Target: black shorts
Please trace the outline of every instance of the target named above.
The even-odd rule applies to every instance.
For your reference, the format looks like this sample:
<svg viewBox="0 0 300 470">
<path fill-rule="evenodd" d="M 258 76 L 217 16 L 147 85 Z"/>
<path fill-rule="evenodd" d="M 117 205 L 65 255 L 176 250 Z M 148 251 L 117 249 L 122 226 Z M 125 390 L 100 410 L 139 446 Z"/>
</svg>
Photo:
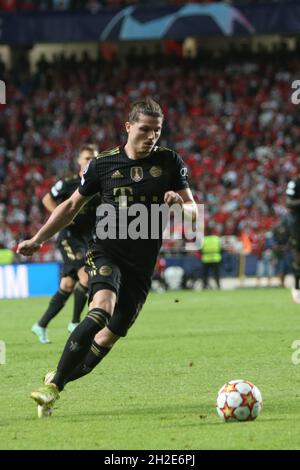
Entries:
<svg viewBox="0 0 300 470">
<path fill-rule="evenodd" d="M 300 252 L 300 217 L 297 217 L 293 216 L 290 218 L 289 229 L 290 233 L 289 242 L 292 248 L 298 252 Z"/>
<path fill-rule="evenodd" d="M 74 280 L 78 280 L 77 271 L 85 265 L 85 257 L 88 247 L 87 242 L 83 240 L 74 238 L 63 238 L 59 241 L 57 246 L 62 256 L 63 260 L 63 264 L 61 270 L 61 277 L 71 276 Z"/>
<path fill-rule="evenodd" d="M 128 330 L 135 321 L 145 302 L 151 286 L 151 277 L 138 274 L 126 269 L 125 266 L 98 250 L 88 250 L 86 258 L 86 270 L 89 276 L 89 303 L 91 302 L 95 293 L 100 290 L 107 289 L 114 291 L 116 293 L 117 299 L 115 310 L 107 326 L 112 332 L 118 336 L 126 336 Z"/>
</svg>

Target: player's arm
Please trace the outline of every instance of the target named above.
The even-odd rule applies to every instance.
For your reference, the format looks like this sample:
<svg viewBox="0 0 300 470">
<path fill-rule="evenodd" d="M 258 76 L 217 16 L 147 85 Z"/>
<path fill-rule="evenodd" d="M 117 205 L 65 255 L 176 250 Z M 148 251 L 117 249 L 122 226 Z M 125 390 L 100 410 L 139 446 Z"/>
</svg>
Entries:
<svg viewBox="0 0 300 470">
<path fill-rule="evenodd" d="M 42 202 L 45 208 L 51 213 L 54 211 L 58 204 L 56 202 L 51 195 L 51 193 L 49 192 L 43 197 Z"/>
<path fill-rule="evenodd" d="M 286 193 L 287 197 L 286 202 L 287 207 L 293 209 L 291 208 L 295 208 L 300 207 L 300 199 L 296 197 L 299 195 L 299 182 L 291 181 L 290 181 L 287 186 Z"/>
<path fill-rule="evenodd" d="M 191 191 L 190 188 L 186 188 L 178 191 L 179 196 L 182 198 L 183 202 L 182 206 L 185 214 L 189 216 L 194 220 L 196 219 L 197 215 L 197 206 Z"/>
<path fill-rule="evenodd" d="M 173 153 L 172 164 L 172 190 L 165 193 L 164 198 L 164 202 L 169 206 L 176 204 L 180 204 L 184 210 L 184 214 L 191 218 L 192 220 L 196 220 L 197 216 L 197 206 L 194 200 L 191 190 L 189 189 L 188 178 L 188 171 L 183 161 L 177 153 Z"/>
<path fill-rule="evenodd" d="M 53 212 L 58 205 L 59 204 L 53 197 L 51 192 L 49 192 L 43 197 L 42 202 L 45 208 L 51 213 Z M 70 225 L 74 224 L 74 221 L 72 221 Z"/>
<path fill-rule="evenodd" d="M 71 197 L 60 204 L 56 207 L 47 221 L 37 233 L 36 235 L 29 240 L 25 240 L 18 245 L 17 252 L 26 256 L 30 256 L 39 249 L 42 244 L 63 228 L 71 223 L 73 219 L 87 201 L 91 199 L 94 196 L 85 196 L 81 195 L 78 188 L 72 195 Z"/>
<path fill-rule="evenodd" d="M 195 220 L 197 216 L 197 206 L 195 202 L 191 191 L 188 187 L 177 191 L 170 191 L 166 192 L 164 198 L 164 202 L 169 206 L 174 205 L 172 204 L 177 204 L 181 205 L 184 211 L 185 215 L 189 216 L 193 220 Z"/>
<path fill-rule="evenodd" d="M 288 208 L 293 208 L 300 207 L 300 199 L 292 199 L 289 197 L 287 197 L 286 204 Z"/>
</svg>

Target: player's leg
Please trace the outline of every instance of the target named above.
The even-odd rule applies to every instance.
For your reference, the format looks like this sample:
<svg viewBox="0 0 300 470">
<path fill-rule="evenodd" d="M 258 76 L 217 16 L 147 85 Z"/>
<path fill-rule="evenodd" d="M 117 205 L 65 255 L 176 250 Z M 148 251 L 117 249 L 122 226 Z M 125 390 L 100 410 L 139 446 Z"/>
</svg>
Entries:
<svg viewBox="0 0 300 470">
<path fill-rule="evenodd" d="M 114 309 L 116 298 L 116 293 L 108 289 L 102 289 L 97 296 L 97 302 L 93 303 L 86 317 L 71 334 L 66 344 L 57 367 L 55 374 L 51 382 L 45 385 L 37 390 L 32 392 L 31 397 L 38 403 L 39 407 L 38 412 L 40 416 L 45 416 L 45 414 L 59 397 L 59 392 L 63 389 L 68 377 L 72 372 L 83 360 L 91 348 L 95 335 L 106 326 Z"/>
<path fill-rule="evenodd" d="M 74 291 L 74 301 L 72 321 L 68 324 L 68 330 L 70 333 L 79 325 L 80 321 L 81 314 L 85 306 L 87 301 L 88 285 L 88 276 L 83 266 L 78 270 L 77 275 L 79 280 L 75 286 Z"/>
<path fill-rule="evenodd" d="M 286 276 L 290 273 L 291 269 L 291 253 L 289 252 L 285 252 L 283 255 L 283 264 L 282 283 L 282 287 L 285 287 L 285 280 Z"/>
<path fill-rule="evenodd" d="M 45 403 L 45 409 L 41 415 L 45 417 L 47 409 L 59 398 L 59 392 L 63 389 L 67 379 L 76 368 L 80 365 L 91 348 L 95 335 L 107 325 L 114 310 L 117 296 L 120 285 L 120 281 L 121 275 L 119 267 L 108 258 L 96 250 L 88 255 L 87 271 L 89 275 L 89 289 L 90 309 L 86 317 L 71 334 L 66 344 L 62 354 L 54 376 L 50 383 L 33 392 L 31 396 L 42 408 Z"/>
<path fill-rule="evenodd" d="M 98 329 L 93 336 L 91 334 L 89 343 L 85 342 L 86 346 L 85 353 L 80 360 L 77 357 L 72 368 L 70 367 L 69 372 L 64 365 L 64 352 L 58 367 L 56 373 L 52 381 L 50 382 L 55 383 L 61 391 L 67 383 L 75 380 L 91 372 L 96 366 L 110 351 L 112 347 L 119 338 L 119 336 L 114 334 L 104 325 L 102 329 Z M 116 293 L 104 288 L 106 284 L 98 283 L 93 285 L 91 295 L 92 301 L 89 306 L 88 318 L 90 313 L 94 315 L 98 312 L 109 313 L 106 324 L 108 324 L 115 308 L 116 300 Z M 82 323 L 86 321 L 84 319 L 74 332 L 79 328 L 80 330 Z M 100 338 L 100 341 L 95 341 L 96 338 Z M 69 351 L 66 346 L 65 350 Z M 67 358 L 68 353 L 65 354 Z"/>
<path fill-rule="evenodd" d="M 284 259 L 284 255 L 282 254 L 277 254 L 275 269 L 276 276 L 278 277 L 280 284 L 281 287 L 284 287 L 284 278 L 285 280 L 284 268 L 285 264 Z"/>
<path fill-rule="evenodd" d="M 87 253 L 87 264 L 86 268 L 89 279 L 89 311 L 86 317 L 78 326 L 69 337 L 60 360 L 53 382 L 62 390 L 66 380 L 71 374 L 75 368 L 79 366 L 90 349 L 95 335 L 106 326 L 115 309 L 115 305 L 120 286 L 121 274 L 119 267 L 108 257 L 95 249 Z"/>
<path fill-rule="evenodd" d="M 74 381 L 90 373 L 104 358 L 111 350 L 114 345 L 118 340 L 121 336 L 116 335 L 110 331 L 108 327 L 104 327 L 95 337 L 91 347 L 81 364 L 75 368 L 66 381 L 65 384 L 69 382 Z"/>
<path fill-rule="evenodd" d="M 133 276 L 129 273 L 122 272 L 122 277 L 118 300 L 113 314 L 107 326 L 96 335 L 91 348 L 84 360 L 72 373 L 68 378 L 67 382 L 73 381 L 91 372 L 104 358 L 111 350 L 120 337 L 126 336 L 129 329 L 132 326 L 141 310 L 142 307 L 145 302 L 151 286 L 151 278 L 144 279 L 140 276 Z"/>
<path fill-rule="evenodd" d="M 119 293 L 118 303 L 111 318 L 107 326 L 96 334 L 90 349 L 83 360 L 76 369 L 76 366 L 66 380 L 60 377 L 61 381 L 59 385 L 59 378 L 57 372 L 50 384 L 43 387 L 36 392 L 33 392 L 32 397 L 39 403 L 38 410 L 39 417 L 51 416 L 53 403 L 59 398 L 59 391 L 68 381 L 75 380 L 92 371 L 107 354 L 121 336 L 126 336 L 128 330 L 134 323 L 145 301 L 151 286 L 151 279 L 135 278 L 137 282 L 132 282 L 133 280 L 129 274 L 124 277 L 127 283 L 123 283 Z M 96 292 L 91 305 L 91 312 L 96 309 L 102 296 Z M 70 337 L 71 338 L 80 328 L 83 323 L 83 321 Z M 109 305 L 102 305 L 104 308 L 109 309 Z M 97 290 L 97 285 L 93 287 Z M 61 358 L 60 364 L 63 362 Z"/>
<path fill-rule="evenodd" d="M 215 282 L 218 289 L 220 289 L 220 263 L 212 263 L 212 268 Z"/>
<path fill-rule="evenodd" d="M 202 273 L 203 289 L 206 289 L 208 286 L 209 267 L 209 263 L 202 263 Z"/>
<path fill-rule="evenodd" d="M 60 288 L 52 298 L 46 311 L 40 321 L 32 327 L 32 331 L 38 336 L 40 341 L 43 342 L 43 338 L 47 339 L 47 332 L 46 328 L 50 321 L 61 311 L 74 288 L 75 284 L 78 279 L 77 276 L 77 272 L 80 267 L 84 265 L 84 253 L 82 250 L 82 243 L 74 238 L 70 238 L 66 239 L 61 239 L 57 245 L 63 260 L 61 275 Z"/>
<path fill-rule="evenodd" d="M 51 320 L 61 311 L 72 292 L 75 284 L 75 280 L 70 276 L 66 276 L 61 278 L 60 285 L 58 290 L 53 296 L 50 301 L 47 309 L 38 322 L 34 324 L 32 328 L 32 332 L 38 336 L 40 342 L 44 344 L 49 343 L 47 331 L 47 327 Z"/>
<path fill-rule="evenodd" d="M 300 251 L 296 250 L 294 254 L 294 257 L 292 265 L 294 276 L 295 281 L 294 288 L 292 288 L 292 297 L 294 302 L 298 304 L 300 304 Z"/>
<path fill-rule="evenodd" d="M 87 316 L 77 327 L 70 336 L 66 344 L 60 360 L 58 364 L 55 376 L 52 382 L 56 385 L 59 390 L 63 389 L 67 378 L 71 373 L 83 360 L 90 349 L 95 335 L 107 325 L 114 310 L 116 299 L 116 294 L 114 291 L 107 289 L 103 289 L 96 293 L 95 298 L 91 304 Z"/>
<path fill-rule="evenodd" d="M 294 276 L 294 286 L 291 291 L 293 300 L 295 304 L 300 304 L 300 226 L 299 222 L 297 218 L 291 218 L 289 226 L 290 237 L 289 238 L 289 243 L 292 248 L 293 254 L 292 268 Z"/>
<path fill-rule="evenodd" d="M 274 261 L 272 257 L 268 257 L 267 262 L 268 281 L 268 287 L 271 287 L 272 285 L 272 280 L 274 276 L 275 272 L 274 265 Z"/>
<path fill-rule="evenodd" d="M 30 397 L 35 400 L 38 405 L 38 417 L 48 417 L 52 415 L 53 404 L 59 399 L 59 392 L 63 389 L 67 379 L 71 374 L 83 361 L 90 349 L 94 351 L 93 344 L 93 340 L 96 334 L 105 327 L 114 309 L 116 298 L 116 293 L 108 289 L 104 289 L 98 292 L 96 301 L 92 304 L 87 316 L 71 334 L 66 344 L 59 362 L 57 369 L 54 373 L 48 373 L 45 379 L 44 386 L 32 392 Z"/>
</svg>

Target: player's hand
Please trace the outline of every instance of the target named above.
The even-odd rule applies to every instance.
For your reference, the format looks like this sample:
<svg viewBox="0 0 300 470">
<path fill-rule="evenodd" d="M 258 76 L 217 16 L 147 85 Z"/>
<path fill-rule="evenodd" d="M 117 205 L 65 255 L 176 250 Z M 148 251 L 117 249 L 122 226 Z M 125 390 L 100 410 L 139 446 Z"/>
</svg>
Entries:
<svg viewBox="0 0 300 470">
<path fill-rule="evenodd" d="M 17 253 L 26 256 L 31 256 L 36 252 L 37 252 L 42 245 L 43 244 L 35 242 L 31 239 L 29 240 L 25 240 L 20 243 L 19 244 L 17 248 Z"/>
<path fill-rule="evenodd" d="M 169 207 L 174 204 L 178 204 L 181 205 L 183 204 L 183 200 L 179 194 L 173 191 L 169 191 L 165 193 L 164 197 L 164 201 Z"/>
</svg>

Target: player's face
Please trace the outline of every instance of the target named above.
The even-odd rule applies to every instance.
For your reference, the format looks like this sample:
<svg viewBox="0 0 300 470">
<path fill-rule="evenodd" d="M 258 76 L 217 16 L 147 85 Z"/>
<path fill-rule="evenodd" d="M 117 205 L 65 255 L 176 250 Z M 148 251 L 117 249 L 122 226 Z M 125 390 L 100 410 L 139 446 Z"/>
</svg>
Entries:
<svg viewBox="0 0 300 470">
<path fill-rule="evenodd" d="M 83 150 L 80 154 L 78 160 L 78 162 L 80 167 L 80 171 L 83 171 L 85 167 L 86 167 L 88 163 L 93 157 L 93 152 L 92 152 L 88 150 Z"/>
<path fill-rule="evenodd" d="M 138 121 L 131 123 L 126 121 L 126 128 L 128 135 L 128 141 L 134 150 L 137 154 L 146 155 L 150 153 L 158 140 L 161 134 L 162 126 L 163 121 L 161 117 L 154 117 L 142 114 L 140 114 Z"/>
</svg>

